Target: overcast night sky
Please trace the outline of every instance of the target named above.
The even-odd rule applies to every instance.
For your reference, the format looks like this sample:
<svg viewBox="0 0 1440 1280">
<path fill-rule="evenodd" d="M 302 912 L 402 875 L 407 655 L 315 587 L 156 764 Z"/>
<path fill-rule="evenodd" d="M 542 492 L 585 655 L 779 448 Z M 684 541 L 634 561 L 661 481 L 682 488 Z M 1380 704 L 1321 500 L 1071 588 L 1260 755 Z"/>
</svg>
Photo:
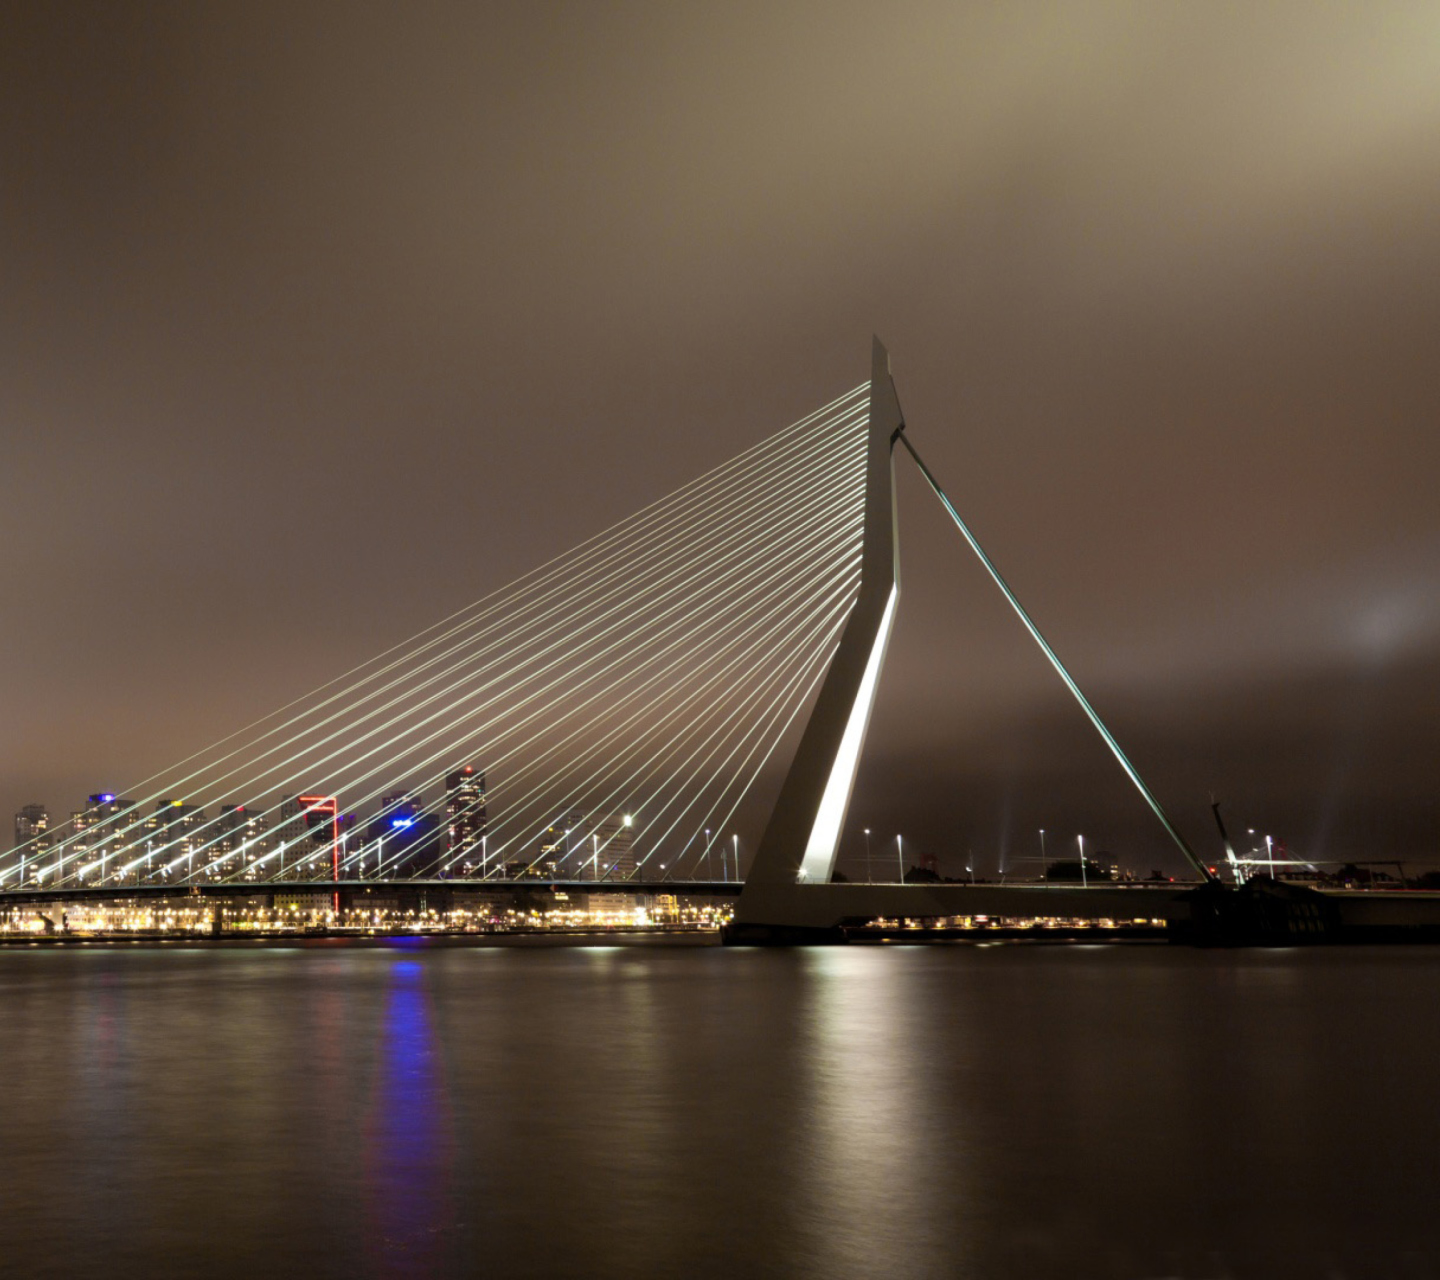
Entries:
<svg viewBox="0 0 1440 1280">
<path fill-rule="evenodd" d="M 44 802 L 57 814 L 150 773 L 511 579 L 864 380 L 872 331 L 888 344 L 912 439 L 1196 846 L 1218 857 L 1207 802 L 1313 857 L 1440 858 L 1440 7 L 1423 4 L 375 4 L 7 4 L 0 14 L 0 572 L 0 805 Z M 904 459 L 899 460 L 904 596 L 851 817 L 961 865 L 1034 854 L 1035 829 L 1086 835 L 1138 867 L 1179 868 L 1158 829 Z"/>
</svg>

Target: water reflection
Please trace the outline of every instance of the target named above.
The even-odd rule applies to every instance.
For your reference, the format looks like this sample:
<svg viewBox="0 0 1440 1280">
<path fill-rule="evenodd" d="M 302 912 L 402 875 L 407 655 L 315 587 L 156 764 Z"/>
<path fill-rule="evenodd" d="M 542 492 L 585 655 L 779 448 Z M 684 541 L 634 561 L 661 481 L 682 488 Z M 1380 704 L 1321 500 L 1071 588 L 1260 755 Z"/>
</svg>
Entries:
<svg viewBox="0 0 1440 1280">
<path fill-rule="evenodd" d="M 951 1218 L 965 1215 L 966 1162 L 963 1140 L 939 1150 L 940 1115 L 954 1100 L 933 1095 L 934 1073 L 926 1069 L 925 1056 L 932 1046 L 926 1028 L 953 1015 L 945 1008 L 917 1007 L 911 954 L 895 951 L 877 965 L 874 955 L 857 950 L 817 949 L 803 953 L 808 983 L 808 1044 L 802 1060 L 814 1103 L 806 1143 L 805 1180 L 795 1191 L 807 1204 L 806 1232 L 817 1274 L 886 1277 L 903 1257 L 907 1276 L 948 1276 L 965 1269 L 963 1235 L 953 1232 Z M 947 1206 L 936 1206 L 937 1170 L 944 1164 Z"/>
<path fill-rule="evenodd" d="M 123 1148 L 133 1136 L 123 1049 L 124 991 L 115 973 L 96 968 L 87 974 L 80 998 L 75 1002 L 72 1029 L 75 1044 L 73 1081 L 74 1107 L 65 1114 L 71 1125 L 67 1140 L 91 1155 L 80 1163 L 80 1178 L 69 1194 L 102 1219 L 119 1221 L 145 1210 L 130 1197 L 131 1182 L 117 1178 L 106 1168 L 105 1153 Z"/>
<path fill-rule="evenodd" d="M 455 1149 L 450 1102 L 427 989 L 425 965 L 419 959 L 397 959 L 392 963 L 376 1067 L 376 1078 L 365 1126 L 364 1181 L 366 1256 L 373 1276 L 438 1276 L 450 1273 L 457 1223 L 453 1180 Z"/>
<path fill-rule="evenodd" d="M 1440 1181 L 1440 1024 L 1422 1014 L 1440 998 L 1440 953 L 1432 950 L 1201 954 L 1154 948 L 872 948 L 835 951 L 366 949 L 0 951 L 0 1276 L 244 1277 L 272 1271 L 310 1276 L 765 1277 L 963 1276 L 1127 1280 L 1164 1276 L 1437 1276 L 1432 1197 Z"/>
</svg>

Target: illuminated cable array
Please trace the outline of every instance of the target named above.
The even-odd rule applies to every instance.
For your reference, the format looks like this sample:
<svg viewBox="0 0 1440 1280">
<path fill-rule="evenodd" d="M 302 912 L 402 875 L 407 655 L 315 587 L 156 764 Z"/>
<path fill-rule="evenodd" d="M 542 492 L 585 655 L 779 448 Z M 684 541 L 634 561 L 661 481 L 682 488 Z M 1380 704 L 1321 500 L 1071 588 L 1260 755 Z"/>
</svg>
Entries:
<svg viewBox="0 0 1440 1280">
<path fill-rule="evenodd" d="M 549 829 L 584 814 L 591 874 L 598 879 L 631 872 L 614 851 L 628 843 L 635 866 L 664 866 L 666 876 L 704 855 L 713 841 L 696 837 L 729 825 L 821 676 L 858 587 L 867 399 L 864 385 L 556 559 L 138 785 L 135 805 L 65 835 L 25 864 L 25 887 L 402 874 L 492 877 L 536 870 L 575 874 L 586 859 L 541 849 Z M 420 858 L 404 838 L 372 841 L 316 843 L 311 814 L 361 811 L 387 794 L 443 789 L 403 817 L 429 831 L 449 800 L 441 784 L 459 765 L 473 761 L 487 776 L 489 814 L 480 852 L 449 847 L 442 831 Z M 246 803 L 244 827 L 280 822 L 254 841 L 240 841 L 231 813 L 167 823 L 147 808 L 178 794 Z M 19 887 L 24 845 L 0 871 L 0 887 Z"/>
</svg>

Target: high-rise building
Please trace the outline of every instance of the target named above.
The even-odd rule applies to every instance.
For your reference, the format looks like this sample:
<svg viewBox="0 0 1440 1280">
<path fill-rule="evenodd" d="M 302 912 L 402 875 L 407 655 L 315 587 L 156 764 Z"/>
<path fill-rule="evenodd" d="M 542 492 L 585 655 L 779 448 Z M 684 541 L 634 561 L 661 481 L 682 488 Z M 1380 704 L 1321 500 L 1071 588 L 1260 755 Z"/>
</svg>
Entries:
<svg viewBox="0 0 1440 1280">
<path fill-rule="evenodd" d="M 22 807 L 14 816 L 15 843 L 16 847 L 49 831 L 49 819 L 48 810 L 42 804 L 30 804 Z"/>
<path fill-rule="evenodd" d="M 273 872 L 274 878 L 282 879 L 291 873 L 298 862 L 307 856 L 307 834 L 302 814 L 303 807 L 295 796 L 286 795 L 281 797 L 273 839 L 275 856 Z"/>
<path fill-rule="evenodd" d="M 154 812 L 145 819 L 139 833 L 143 842 L 144 872 L 147 878 L 154 876 L 168 880 L 180 879 L 202 868 L 211 852 L 204 846 L 208 837 L 205 810 L 178 799 L 168 798 L 157 801 Z"/>
<path fill-rule="evenodd" d="M 445 861 L 445 839 L 439 814 L 427 811 L 420 793 L 396 792 L 382 797 L 379 814 L 366 826 L 362 872 L 366 876 L 377 874 L 388 876 L 435 875 Z"/>
<path fill-rule="evenodd" d="M 338 856 L 339 825 L 338 803 L 334 796 L 306 795 L 282 797 L 273 843 L 275 847 L 274 872 L 276 878 L 331 879 Z"/>
<path fill-rule="evenodd" d="M 636 864 L 633 849 L 633 820 L 630 815 L 618 814 L 596 817 L 572 810 L 546 828 L 539 843 L 538 856 L 529 867 L 528 874 L 554 878 L 561 876 L 582 880 L 607 879 L 627 879 L 635 872 Z"/>
<path fill-rule="evenodd" d="M 297 797 L 309 836 L 310 851 L 301 866 L 301 874 L 319 879 L 338 878 L 339 870 L 340 835 L 338 801 L 334 796 L 302 795 Z"/>
<path fill-rule="evenodd" d="M 507 863 L 507 873 L 511 879 L 523 873 L 549 879 L 563 876 L 579 878 L 589 856 L 589 846 L 585 832 L 586 817 L 582 812 L 572 811 L 562 815 L 546 828 L 539 843 L 538 856 L 529 862 L 520 865 L 518 872 Z"/>
<path fill-rule="evenodd" d="M 241 871 L 253 861 L 263 827 L 262 818 L 242 805 L 226 804 L 221 806 L 220 813 L 203 833 L 204 856 L 203 860 L 208 879 L 221 880 Z"/>
<path fill-rule="evenodd" d="M 358 861 L 363 852 L 364 831 L 357 812 L 338 813 L 334 822 L 339 854 L 339 879 L 355 878 L 360 870 Z"/>
<path fill-rule="evenodd" d="M 143 830 L 140 811 L 133 800 L 118 798 L 113 792 L 90 794 L 86 809 L 73 813 L 71 820 L 72 833 L 63 859 L 82 882 L 101 883 L 122 873 L 132 860 L 134 846 L 140 842 Z"/>
<path fill-rule="evenodd" d="M 41 804 L 28 804 L 15 813 L 14 823 L 17 885 L 35 880 L 36 870 L 47 865 L 49 852 L 53 843 L 48 810 Z"/>
<path fill-rule="evenodd" d="M 592 868 L 596 877 L 615 880 L 627 880 L 634 874 L 636 867 L 633 845 L 633 819 L 631 815 L 610 815 L 600 820 L 591 836 L 594 852 Z"/>
<path fill-rule="evenodd" d="M 216 826 L 226 826 L 229 850 L 234 856 L 226 859 L 227 875 L 232 871 L 240 873 L 248 880 L 269 879 L 273 873 L 275 859 L 268 856 L 272 851 L 272 842 L 268 840 L 269 822 L 263 810 L 253 806 L 228 805 L 223 807 Z"/>
<path fill-rule="evenodd" d="M 484 859 L 487 828 L 486 794 L 484 774 L 467 765 L 446 775 L 446 868 L 454 873 L 468 875 L 479 869 Z"/>
<path fill-rule="evenodd" d="M 420 814 L 424 808 L 421 794 L 407 791 L 397 791 L 381 797 L 377 819 L 398 819 L 402 821 L 414 818 Z"/>
</svg>

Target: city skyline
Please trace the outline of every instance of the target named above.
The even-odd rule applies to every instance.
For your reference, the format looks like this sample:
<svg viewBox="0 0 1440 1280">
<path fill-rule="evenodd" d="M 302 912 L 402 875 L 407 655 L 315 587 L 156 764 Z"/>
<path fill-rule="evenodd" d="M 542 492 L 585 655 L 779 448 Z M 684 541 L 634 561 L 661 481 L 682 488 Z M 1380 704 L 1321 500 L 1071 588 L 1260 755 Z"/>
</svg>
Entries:
<svg viewBox="0 0 1440 1280">
<path fill-rule="evenodd" d="M 427 800 L 426 788 L 393 790 L 368 805 L 348 809 L 338 796 L 278 794 L 270 802 L 203 804 L 164 796 L 144 803 L 114 792 L 91 792 L 83 808 L 53 812 L 43 803 L 27 804 L 13 814 L 13 842 L 0 859 L 0 885 L 13 889 L 52 886 L 59 880 L 78 887 L 202 881 L 341 880 L 407 877 L 466 878 L 563 876 L 576 879 L 629 878 L 637 872 L 631 813 L 570 809 L 503 847 L 492 864 L 487 845 L 487 794 L 484 772 L 467 763 L 448 772 L 438 794 Z"/>
</svg>

